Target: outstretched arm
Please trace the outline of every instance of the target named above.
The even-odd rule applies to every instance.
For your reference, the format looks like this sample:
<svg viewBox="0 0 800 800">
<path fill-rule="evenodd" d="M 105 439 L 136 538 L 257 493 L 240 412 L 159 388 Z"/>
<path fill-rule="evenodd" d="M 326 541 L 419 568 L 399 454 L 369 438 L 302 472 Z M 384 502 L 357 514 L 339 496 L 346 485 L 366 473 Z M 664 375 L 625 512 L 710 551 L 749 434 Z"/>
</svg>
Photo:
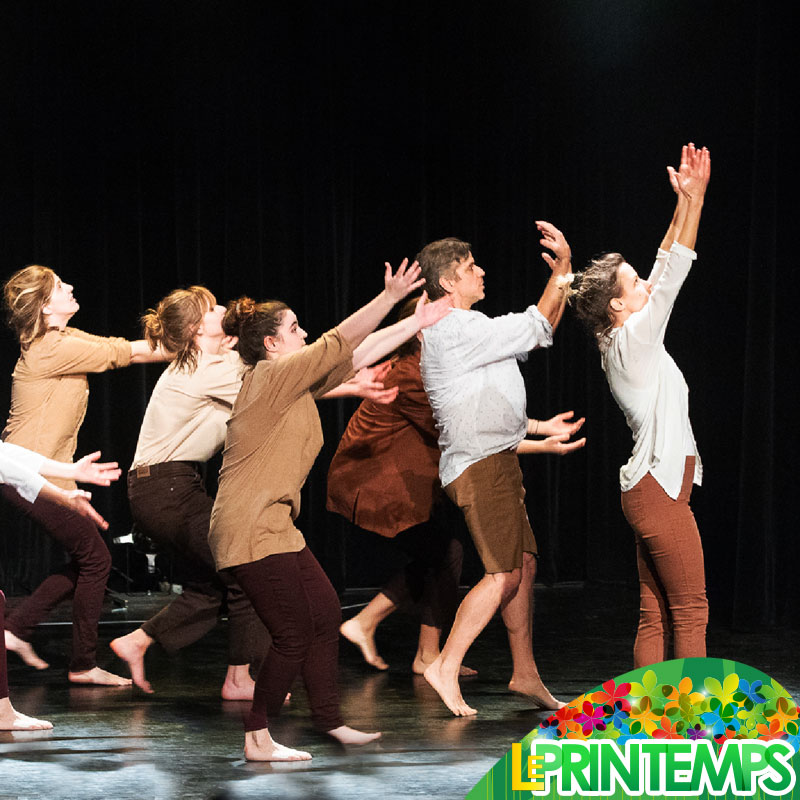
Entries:
<svg viewBox="0 0 800 800">
<path fill-rule="evenodd" d="M 688 205 L 687 198 L 679 188 L 678 179 L 679 170 L 677 171 L 671 166 L 667 166 L 669 181 L 672 188 L 676 195 L 676 206 L 669 226 L 660 245 L 660 249 L 664 251 L 669 251 L 676 236 L 683 226 Z M 686 163 L 688 155 L 688 146 L 684 145 L 682 149 L 680 165 Z"/>
<path fill-rule="evenodd" d="M 548 252 L 543 252 L 542 257 L 551 269 L 551 276 L 540 299 L 537 304 L 538 309 L 555 330 L 563 314 L 571 280 L 571 250 L 562 232 L 549 222 L 537 220 L 536 224 L 543 237 L 539 242 L 542 246 L 552 251 L 553 255 Z"/>
<path fill-rule="evenodd" d="M 392 325 L 370 334 L 354 351 L 353 358 L 353 368 L 358 370 L 375 362 L 384 357 L 421 330 L 434 324 L 444 317 L 452 308 L 451 297 L 447 295 L 431 303 L 427 303 L 427 295 L 424 291 L 416 306 L 414 314 Z"/>
<path fill-rule="evenodd" d="M 91 493 L 80 489 L 68 490 L 62 489 L 46 481 L 39 491 L 40 496 L 79 514 L 95 523 L 101 530 L 105 530 L 109 527 L 107 521 L 91 506 Z"/>
<path fill-rule="evenodd" d="M 117 462 L 109 462 L 97 463 L 101 455 L 99 450 L 73 463 L 55 461 L 51 459 L 44 459 L 38 470 L 39 474 L 48 477 L 65 479 L 85 483 L 91 483 L 101 486 L 107 486 L 120 477 L 121 472 Z"/>
<path fill-rule="evenodd" d="M 534 440 L 526 439 L 520 442 L 516 449 L 517 454 L 545 454 L 566 455 L 584 447 L 586 441 L 585 437 L 573 442 L 568 441 L 570 435 L 566 434 L 559 434 L 538 440 Z"/>
<path fill-rule="evenodd" d="M 130 363 L 148 363 L 170 361 L 175 358 L 175 354 L 167 351 L 160 345 L 152 350 L 147 340 L 135 340 L 130 342 L 131 348 L 131 359 Z"/>
<path fill-rule="evenodd" d="M 351 379 L 341 384 L 337 387 L 322 395 L 322 399 L 333 399 L 345 397 L 359 397 L 383 404 L 391 403 L 397 396 L 399 387 L 384 388 L 383 380 L 391 369 L 391 361 L 387 361 L 372 367 L 364 367 Z"/>
</svg>

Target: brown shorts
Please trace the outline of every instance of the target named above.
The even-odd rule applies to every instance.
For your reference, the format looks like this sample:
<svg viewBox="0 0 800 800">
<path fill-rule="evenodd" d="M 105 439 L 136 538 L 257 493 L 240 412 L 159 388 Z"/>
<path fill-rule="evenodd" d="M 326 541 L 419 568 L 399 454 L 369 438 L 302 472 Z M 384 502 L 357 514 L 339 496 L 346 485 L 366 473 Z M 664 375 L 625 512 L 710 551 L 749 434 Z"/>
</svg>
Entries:
<svg viewBox="0 0 800 800">
<path fill-rule="evenodd" d="M 445 492 L 462 511 L 479 555 L 487 573 L 509 572 L 522 566 L 522 551 L 537 554 L 537 546 L 528 518 L 524 502 L 525 494 L 518 457 L 514 452 L 506 451 L 485 458 L 469 467 L 452 482 L 445 487 Z"/>
</svg>

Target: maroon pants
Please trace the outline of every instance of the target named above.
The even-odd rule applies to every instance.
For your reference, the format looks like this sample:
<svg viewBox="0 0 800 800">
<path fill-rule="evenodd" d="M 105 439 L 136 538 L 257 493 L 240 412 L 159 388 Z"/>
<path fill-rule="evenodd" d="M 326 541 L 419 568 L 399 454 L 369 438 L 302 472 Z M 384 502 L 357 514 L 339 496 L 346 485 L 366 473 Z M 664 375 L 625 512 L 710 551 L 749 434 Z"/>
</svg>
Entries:
<svg viewBox="0 0 800 800">
<path fill-rule="evenodd" d="M 268 728 L 268 720 L 279 713 L 287 693 L 297 675 L 301 673 L 307 691 L 314 725 L 318 731 L 328 731 L 343 725 L 339 707 L 338 684 L 338 649 L 341 609 L 337 594 L 323 570 L 309 549 L 305 548 L 299 552 L 275 554 L 254 562 L 234 567 L 229 570 L 243 589 L 273 639 L 257 677 L 251 711 L 245 722 L 246 732 Z"/>
<path fill-rule="evenodd" d="M 0 492 L 5 500 L 47 531 L 69 554 L 71 561 L 61 569 L 47 577 L 34 592 L 15 608 L 6 621 L 6 628 L 20 638 L 28 642 L 34 629 L 62 601 L 72 598 L 72 655 L 69 670 L 75 672 L 90 670 L 96 665 L 97 627 L 102 608 L 106 584 L 111 565 L 111 556 L 101 535 L 93 522 L 62 506 L 39 497 L 32 504 L 21 498 L 13 488 L 2 485 Z"/>
<path fill-rule="evenodd" d="M 138 526 L 160 546 L 175 557 L 176 572 L 184 591 L 142 625 L 142 630 L 158 642 L 169 652 L 175 652 L 199 639 L 216 626 L 222 605 L 226 604 L 229 618 L 228 665 L 241 665 L 259 662 L 267 648 L 267 634 L 244 592 L 230 577 L 217 572 L 208 542 L 209 523 L 214 501 L 207 493 L 197 466 L 190 462 L 167 462 L 151 466 L 146 470 L 131 470 L 128 475 L 128 495 L 132 514 Z M 140 477 L 137 472 L 149 472 Z"/>
<path fill-rule="evenodd" d="M 698 528 L 689 504 L 695 463 L 694 457 L 687 457 L 681 491 L 676 501 L 671 499 L 649 472 L 630 491 L 622 493 L 622 506 L 625 517 L 635 532 L 640 589 L 640 618 L 634 650 L 634 664 L 636 668 L 667 660 L 670 632 L 673 640 L 675 658 L 705 657 L 708 605 L 706 597 L 703 550 Z"/>
<path fill-rule="evenodd" d="M 7 698 L 9 695 L 7 677 L 7 669 L 6 652 L 4 640 L 5 597 L 1 589 L 0 591 L 0 700 Z"/>
</svg>

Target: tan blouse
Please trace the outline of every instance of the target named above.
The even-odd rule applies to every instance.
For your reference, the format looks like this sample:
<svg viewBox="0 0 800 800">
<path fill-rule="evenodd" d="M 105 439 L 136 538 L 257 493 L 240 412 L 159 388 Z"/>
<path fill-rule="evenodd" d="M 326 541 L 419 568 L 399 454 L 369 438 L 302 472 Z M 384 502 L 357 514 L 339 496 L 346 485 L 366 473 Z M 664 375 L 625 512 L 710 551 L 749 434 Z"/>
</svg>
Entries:
<svg viewBox="0 0 800 800">
<path fill-rule="evenodd" d="M 22 351 L 14 370 L 11 393 L 11 406 L 7 423 L 2 435 L 3 440 L 29 449 L 55 460 L 70 462 L 75 454 L 78 432 L 88 405 L 88 385 L 87 374 L 127 366 L 131 358 L 131 343 L 123 338 L 95 336 L 67 326 L 64 330 L 51 329 L 32 343 L 27 350 Z M 75 487 L 74 482 L 54 480 L 56 484 L 66 488 Z"/>
<path fill-rule="evenodd" d="M 337 329 L 333 329 L 309 346 L 274 360 L 263 360 L 246 372 L 229 421 L 217 496 L 211 518 L 209 541 L 218 569 L 249 563 L 277 553 L 298 552 L 305 546 L 305 540 L 294 524 L 300 509 L 300 491 L 323 444 L 322 430 L 315 400 L 353 375 L 351 349 Z"/>
</svg>

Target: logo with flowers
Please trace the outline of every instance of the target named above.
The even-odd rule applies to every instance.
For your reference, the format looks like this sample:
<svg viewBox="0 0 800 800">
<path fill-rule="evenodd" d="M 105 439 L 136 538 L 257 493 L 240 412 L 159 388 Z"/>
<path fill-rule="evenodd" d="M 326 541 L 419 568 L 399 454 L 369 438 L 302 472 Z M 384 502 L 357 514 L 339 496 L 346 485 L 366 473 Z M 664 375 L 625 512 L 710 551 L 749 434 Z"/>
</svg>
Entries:
<svg viewBox="0 0 800 800">
<path fill-rule="evenodd" d="M 720 749 L 729 739 L 782 739 L 791 744 L 797 754 L 800 750 L 800 723 L 797 705 L 780 684 L 745 665 L 713 659 L 687 659 L 661 663 L 605 682 L 594 690 L 578 697 L 549 716 L 523 740 L 526 745 L 536 738 L 561 739 L 613 739 L 620 745 L 635 739 L 709 739 Z M 696 660 L 706 665 L 719 664 L 718 674 L 702 674 L 691 668 Z"/>
</svg>

